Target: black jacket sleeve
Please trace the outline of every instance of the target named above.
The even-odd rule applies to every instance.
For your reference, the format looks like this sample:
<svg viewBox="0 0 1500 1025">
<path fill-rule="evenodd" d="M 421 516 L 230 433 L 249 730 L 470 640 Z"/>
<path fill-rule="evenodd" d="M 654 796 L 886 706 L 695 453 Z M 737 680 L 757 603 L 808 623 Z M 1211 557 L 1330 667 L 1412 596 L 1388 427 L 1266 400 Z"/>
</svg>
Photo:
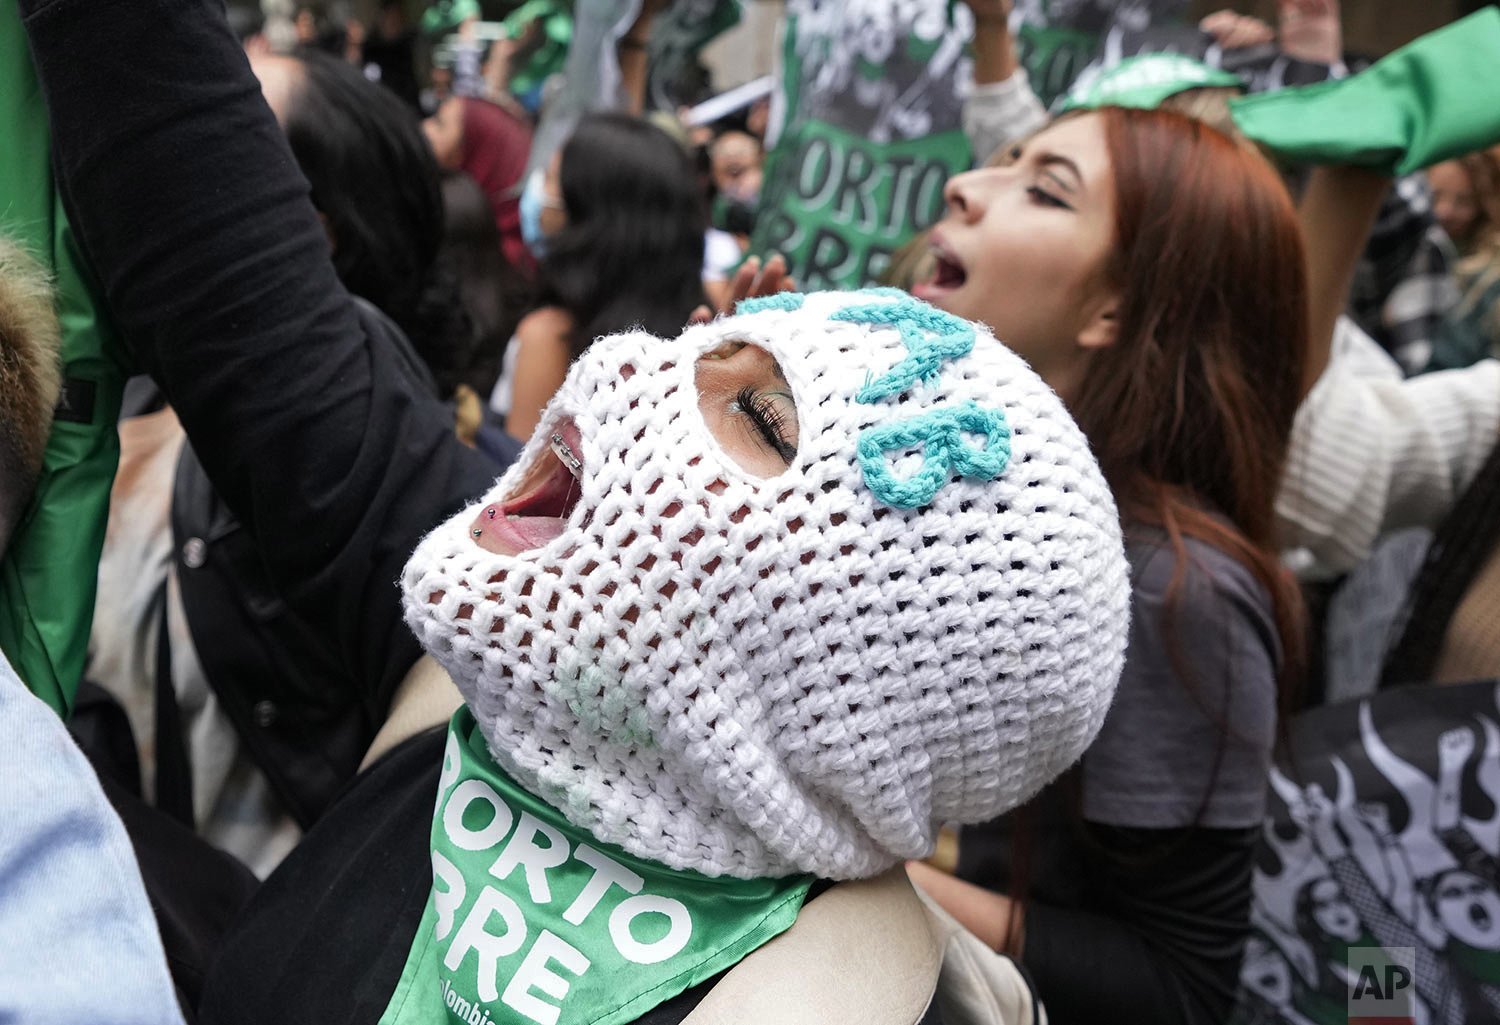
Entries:
<svg viewBox="0 0 1500 1025">
<path fill-rule="evenodd" d="M 487 487 L 494 475 L 482 458 L 457 442 L 442 405 L 418 389 L 387 340 L 364 327 L 330 263 L 327 239 L 310 201 L 308 189 L 216 0 L 21 0 L 21 10 L 54 130 L 54 158 L 64 202 L 120 330 L 174 406 L 214 486 L 258 542 L 270 578 L 293 610 L 335 643 L 355 676 L 369 682 L 368 702 L 377 717 L 419 649 L 401 622 L 395 579 L 421 534 Z"/>
<path fill-rule="evenodd" d="M 1258 829 L 1143 830 L 1087 824 L 1093 848 L 1085 859 L 1089 899 L 1076 908 L 1027 903 L 1023 963 L 1031 974 L 1053 1025 L 1123 1020 L 1210 1025 L 1226 1021 L 1236 993 L 1244 943 L 1249 933 L 1250 878 Z"/>
</svg>

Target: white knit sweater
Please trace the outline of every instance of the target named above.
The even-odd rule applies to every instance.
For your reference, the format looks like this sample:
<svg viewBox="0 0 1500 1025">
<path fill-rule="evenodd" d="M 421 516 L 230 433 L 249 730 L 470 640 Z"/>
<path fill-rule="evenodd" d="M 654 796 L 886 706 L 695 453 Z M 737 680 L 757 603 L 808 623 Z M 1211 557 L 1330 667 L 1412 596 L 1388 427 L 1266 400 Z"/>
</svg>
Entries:
<svg viewBox="0 0 1500 1025">
<path fill-rule="evenodd" d="M 1010 77 L 999 82 L 975 85 L 965 101 L 962 114 L 963 127 L 970 142 L 975 166 L 983 166 L 995 152 L 1028 136 L 1048 123 L 1047 111 L 1031 88 L 1026 70 L 1018 68 Z"/>
<path fill-rule="evenodd" d="M 1329 366 L 1300 407 L 1295 421 L 1287 469 L 1276 504 L 1278 527 L 1288 563 L 1304 578 L 1325 579 L 1348 571 L 1365 559 L 1380 534 L 1407 526 L 1437 526 L 1489 456 L 1500 428 L 1500 361 L 1488 359 L 1468 368 L 1404 379 L 1398 365 L 1371 339 L 1345 318 L 1340 321 Z"/>
</svg>

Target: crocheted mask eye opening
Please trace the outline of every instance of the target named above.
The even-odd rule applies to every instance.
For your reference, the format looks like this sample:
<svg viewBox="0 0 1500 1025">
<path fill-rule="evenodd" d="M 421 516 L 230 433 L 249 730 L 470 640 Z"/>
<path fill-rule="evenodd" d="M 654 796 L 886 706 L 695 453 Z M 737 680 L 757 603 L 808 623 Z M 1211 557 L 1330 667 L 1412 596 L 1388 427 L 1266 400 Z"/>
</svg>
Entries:
<svg viewBox="0 0 1500 1025">
<path fill-rule="evenodd" d="M 734 340 L 720 344 L 699 356 L 695 365 L 694 381 L 698 394 L 698 407 L 707 435 L 713 439 L 729 466 L 738 468 L 751 478 L 766 479 L 780 475 L 792 466 L 797 455 L 800 429 L 797 403 L 781 365 L 766 349 L 750 341 Z"/>
</svg>

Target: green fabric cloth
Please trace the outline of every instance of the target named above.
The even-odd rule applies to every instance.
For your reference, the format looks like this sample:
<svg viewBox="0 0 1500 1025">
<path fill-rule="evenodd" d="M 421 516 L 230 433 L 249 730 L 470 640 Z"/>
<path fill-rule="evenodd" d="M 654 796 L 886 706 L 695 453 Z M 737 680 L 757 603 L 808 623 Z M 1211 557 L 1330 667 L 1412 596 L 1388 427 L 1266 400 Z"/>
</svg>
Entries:
<svg viewBox="0 0 1500 1025">
<path fill-rule="evenodd" d="M 1424 36 L 1387 56 L 1359 74 L 1344 79 L 1239 98 L 1230 102 L 1233 119 L 1243 134 L 1291 163 L 1362 165 L 1392 175 L 1403 175 L 1497 142 L 1500 133 L 1500 10 L 1490 7 Z"/>
<path fill-rule="evenodd" d="M 53 272 L 62 337 L 65 391 L 46 451 L 43 473 L 33 500 L 0 565 L 0 648 L 33 692 L 66 718 L 83 670 L 94 606 L 98 559 L 106 527 L 109 493 L 118 459 L 117 423 L 127 363 L 105 320 L 102 302 L 96 299 L 54 186 L 49 160 L 50 140 L 45 107 L 34 74 L 16 4 L 0 4 L 0 122 L 6 134 L 0 153 L 0 231 L 27 249 Z"/>
<path fill-rule="evenodd" d="M 1235 75 L 1180 54 L 1156 53 L 1126 59 L 1095 76 L 1080 81 L 1062 102 L 1058 113 L 1079 109 L 1092 109 L 1108 106 L 1154 109 L 1171 96 L 1193 89 L 1221 87 L 1243 89 L 1243 82 Z"/>
<path fill-rule="evenodd" d="M 1450 939 L 1443 951 L 1454 965 L 1478 982 L 1494 985 L 1500 985 L 1500 951 L 1477 948 L 1455 939 Z"/>
<path fill-rule="evenodd" d="M 439 35 L 453 31 L 468 18 L 482 16 L 478 0 L 437 0 L 424 12 L 421 22 L 421 30 L 428 35 Z"/>
<path fill-rule="evenodd" d="M 735 964 L 794 923 L 814 879 L 806 875 L 772 879 L 713 878 L 647 861 L 600 841 L 509 778 L 493 759 L 469 709 L 463 706 L 450 721 L 431 834 L 433 886 L 400 979 L 378 1025 L 523 1025 L 622 1025 Z"/>
<path fill-rule="evenodd" d="M 562 71 L 566 61 L 573 30 L 573 19 L 569 6 L 554 0 L 527 0 L 502 21 L 509 39 L 519 39 L 532 21 L 538 22 L 543 38 L 535 50 L 529 54 L 523 66 L 513 69 L 509 88 L 516 94 L 525 95 L 537 87 L 551 75 Z"/>
</svg>

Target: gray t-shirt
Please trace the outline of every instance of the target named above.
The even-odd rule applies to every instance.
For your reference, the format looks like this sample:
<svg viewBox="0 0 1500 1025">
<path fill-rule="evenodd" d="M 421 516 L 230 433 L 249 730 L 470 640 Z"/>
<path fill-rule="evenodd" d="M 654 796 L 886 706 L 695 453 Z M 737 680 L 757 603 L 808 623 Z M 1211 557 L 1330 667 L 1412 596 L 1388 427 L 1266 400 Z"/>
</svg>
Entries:
<svg viewBox="0 0 1500 1025">
<path fill-rule="evenodd" d="M 1124 669 L 1115 699 L 1098 738 L 1083 759 L 1083 818 L 1100 824 L 1141 828 L 1179 828 L 1195 824 L 1211 828 L 1258 826 L 1264 815 L 1267 778 L 1275 737 L 1277 678 L 1280 650 L 1271 602 L 1266 590 L 1244 565 L 1211 545 L 1187 538 L 1187 563 L 1172 617 L 1168 615 L 1167 597 L 1176 561 L 1164 533 L 1136 528 L 1126 543 L 1133 574 L 1132 624 Z"/>
</svg>

